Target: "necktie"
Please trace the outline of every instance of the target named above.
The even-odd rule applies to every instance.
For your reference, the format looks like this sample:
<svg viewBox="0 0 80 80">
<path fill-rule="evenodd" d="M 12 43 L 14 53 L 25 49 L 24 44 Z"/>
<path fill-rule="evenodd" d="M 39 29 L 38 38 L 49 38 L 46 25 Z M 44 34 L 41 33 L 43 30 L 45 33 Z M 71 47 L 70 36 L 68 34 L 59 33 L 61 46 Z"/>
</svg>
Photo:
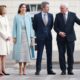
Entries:
<svg viewBox="0 0 80 80">
<path fill-rule="evenodd" d="M 46 26 L 48 22 L 47 14 L 45 13 L 43 16 L 43 21 L 45 25 Z"/>
<path fill-rule="evenodd" d="M 66 14 L 63 14 L 63 16 L 65 24 L 66 24 L 67 19 L 66 18 Z"/>
</svg>

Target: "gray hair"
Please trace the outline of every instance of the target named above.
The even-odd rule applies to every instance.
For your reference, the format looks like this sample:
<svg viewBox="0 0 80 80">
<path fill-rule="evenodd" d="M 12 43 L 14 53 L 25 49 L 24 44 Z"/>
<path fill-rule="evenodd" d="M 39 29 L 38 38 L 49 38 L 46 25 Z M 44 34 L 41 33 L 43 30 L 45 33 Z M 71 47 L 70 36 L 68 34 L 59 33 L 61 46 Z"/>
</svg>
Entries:
<svg viewBox="0 0 80 80">
<path fill-rule="evenodd" d="M 41 5 L 41 9 L 45 8 L 46 5 L 50 3 L 48 2 L 44 1 L 46 2 L 42 2 Z"/>
<path fill-rule="evenodd" d="M 60 6 L 65 6 L 67 9 L 69 7 L 68 3 L 61 3 Z"/>
</svg>

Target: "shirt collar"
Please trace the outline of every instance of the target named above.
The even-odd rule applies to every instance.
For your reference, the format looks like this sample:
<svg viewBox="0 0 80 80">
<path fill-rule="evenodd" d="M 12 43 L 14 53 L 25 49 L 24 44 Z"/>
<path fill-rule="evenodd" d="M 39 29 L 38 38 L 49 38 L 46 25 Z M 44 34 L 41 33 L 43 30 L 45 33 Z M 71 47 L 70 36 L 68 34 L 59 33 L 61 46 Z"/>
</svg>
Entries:
<svg viewBox="0 0 80 80">
<path fill-rule="evenodd" d="M 42 11 L 42 15 L 46 14 L 48 13 L 46 13 Z"/>
<path fill-rule="evenodd" d="M 64 14 L 68 15 L 68 11 Z"/>
</svg>

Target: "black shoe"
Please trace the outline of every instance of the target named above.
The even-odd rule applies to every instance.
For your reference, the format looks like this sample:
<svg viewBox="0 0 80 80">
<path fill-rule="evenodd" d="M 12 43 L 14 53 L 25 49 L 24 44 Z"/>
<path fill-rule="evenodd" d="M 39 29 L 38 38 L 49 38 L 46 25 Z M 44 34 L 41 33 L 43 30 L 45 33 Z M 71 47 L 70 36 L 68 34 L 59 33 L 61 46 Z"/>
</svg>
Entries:
<svg viewBox="0 0 80 80">
<path fill-rule="evenodd" d="M 41 72 L 37 71 L 36 70 L 35 75 L 39 75 L 40 73 Z"/>
<path fill-rule="evenodd" d="M 2 73 L 0 73 L 0 77 L 3 76 L 5 75 Z"/>
<path fill-rule="evenodd" d="M 61 74 L 62 75 L 66 75 L 66 71 L 62 71 Z"/>
<path fill-rule="evenodd" d="M 1 72 L 5 75 L 11 75 L 3 71 Z"/>
<path fill-rule="evenodd" d="M 50 71 L 49 70 L 48 75 L 55 75 L 56 73 L 52 71 Z"/>
<path fill-rule="evenodd" d="M 71 71 L 68 71 L 68 75 L 73 75 L 75 74 Z"/>
</svg>

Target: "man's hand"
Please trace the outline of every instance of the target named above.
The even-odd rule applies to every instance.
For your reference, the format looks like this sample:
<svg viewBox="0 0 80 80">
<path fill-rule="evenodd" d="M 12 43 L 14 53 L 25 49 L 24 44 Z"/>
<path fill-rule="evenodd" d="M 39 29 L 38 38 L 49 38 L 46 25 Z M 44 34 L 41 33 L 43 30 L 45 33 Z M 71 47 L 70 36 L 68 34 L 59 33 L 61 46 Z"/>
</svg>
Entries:
<svg viewBox="0 0 80 80">
<path fill-rule="evenodd" d="M 67 34 L 63 32 L 59 32 L 59 35 L 64 38 L 66 35 Z"/>
</svg>

